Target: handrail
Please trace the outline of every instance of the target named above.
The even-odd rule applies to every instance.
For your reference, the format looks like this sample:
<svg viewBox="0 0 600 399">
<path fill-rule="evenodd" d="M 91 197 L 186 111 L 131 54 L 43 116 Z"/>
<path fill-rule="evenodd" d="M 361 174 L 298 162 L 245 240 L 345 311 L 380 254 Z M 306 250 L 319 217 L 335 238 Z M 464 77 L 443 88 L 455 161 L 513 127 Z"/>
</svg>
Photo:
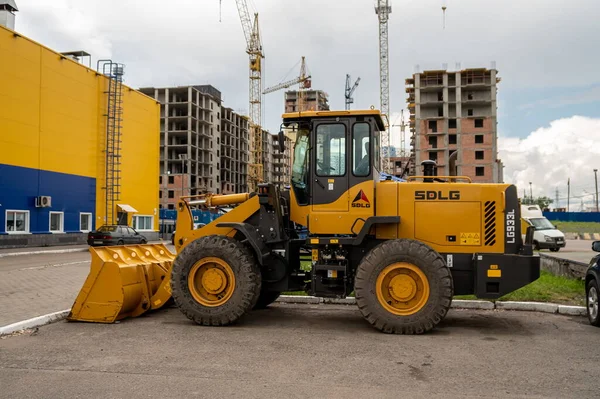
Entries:
<svg viewBox="0 0 600 399">
<path fill-rule="evenodd" d="M 413 181 L 417 179 L 441 179 L 445 178 L 450 180 L 446 182 L 456 182 L 456 180 L 465 180 L 469 183 L 473 183 L 470 177 L 466 176 L 410 176 L 408 177 L 407 178 L 407 182 Z"/>
</svg>

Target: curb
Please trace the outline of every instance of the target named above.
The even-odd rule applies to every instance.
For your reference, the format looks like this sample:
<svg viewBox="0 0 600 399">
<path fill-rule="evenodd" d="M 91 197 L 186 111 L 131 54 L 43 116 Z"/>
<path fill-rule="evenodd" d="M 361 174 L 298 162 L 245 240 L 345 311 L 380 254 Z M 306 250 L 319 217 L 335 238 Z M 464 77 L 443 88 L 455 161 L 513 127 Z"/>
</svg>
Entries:
<svg viewBox="0 0 600 399">
<path fill-rule="evenodd" d="M 1 327 L 0 328 L 0 336 L 8 335 L 16 332 L 38 327 L 58 321 L 64 319 L 69 313 L 71 309 L 66 309 L 68 310 L 64 310 L 40 316 Z"/>
<path fill-rule="evenodd" d="M 87 248 L 79 248 L 77 249 L 68 249 L 56 250 L 34 251 L 21 252 L 5 253 L 0 253 L 0 258 L 14 256 L 39 255 L 37 254 L 57 254 L 68 253 L 83 252 L 87 252 L 90 250 Z"/>
<path fill-rule="evenodd" d="M 534 302 L 500 301 L 495 302 L 482 300 L 453 300 L 450 308 L 459 309 L 484 310 L 505 310 L 528 311 L 576 316 L 587 316 L 586 308 L 582 306 L 561 305 L 552 303 Z M 356 303 L 356 299 L 352 297 L 344 298 L 322 298 L 307 296 L 282 295 L 275 302 L 294 304 L 335 304 L 352 305 Z"/>
</svg>

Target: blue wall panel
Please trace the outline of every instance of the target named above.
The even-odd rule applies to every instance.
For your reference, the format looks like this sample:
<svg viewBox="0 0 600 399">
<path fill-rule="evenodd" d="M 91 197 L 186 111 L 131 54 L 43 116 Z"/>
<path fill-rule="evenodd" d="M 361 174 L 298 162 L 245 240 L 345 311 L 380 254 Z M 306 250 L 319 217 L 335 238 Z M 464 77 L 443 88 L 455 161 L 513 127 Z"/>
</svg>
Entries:
<svg viewBox="0 0 600 399">
<path fill-rule="evenodd" d="M 600 213 L 594 212 L 543 212 L 543 214 L 548 220 L 559 221 L 584 222 L 600 222 Z"/>
<path fill-rule="evenodd" d="M 6 210 L 28 210 L 30 214 L 30 233 L 49 233 L 49 215 L 50 211 L 64 212 L 64 232 L 80 232 L 80 212 L 92 213 L 92 221 L 95 222 L 96 179 L 92 178 L 0 164 L 0 233 L 5 233 L 6 225 Z M 52 196 L 52 206 L 48 208 L 35 208 L 35 196 Z"/>
</svg>

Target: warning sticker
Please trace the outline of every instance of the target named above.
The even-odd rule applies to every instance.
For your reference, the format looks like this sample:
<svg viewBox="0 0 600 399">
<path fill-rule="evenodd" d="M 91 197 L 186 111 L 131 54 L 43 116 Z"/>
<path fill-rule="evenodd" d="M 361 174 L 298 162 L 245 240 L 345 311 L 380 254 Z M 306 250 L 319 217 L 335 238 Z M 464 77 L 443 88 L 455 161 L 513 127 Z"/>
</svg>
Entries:
<svg viewBox="0 0 600 399">
<path fill-rule="evenodd" d="M 460 244 L 463 245 L 480 245 L 480 234 L 478 233 L 461 233 L 460 236 Z"/>
</svg>

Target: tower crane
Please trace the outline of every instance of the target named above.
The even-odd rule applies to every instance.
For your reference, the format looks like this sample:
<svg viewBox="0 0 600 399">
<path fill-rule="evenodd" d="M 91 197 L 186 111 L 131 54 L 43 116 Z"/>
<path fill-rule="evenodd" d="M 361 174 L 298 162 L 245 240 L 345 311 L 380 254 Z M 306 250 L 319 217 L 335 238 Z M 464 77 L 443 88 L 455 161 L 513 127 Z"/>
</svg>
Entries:
<svg viewBox="0 0 600 399">
<path fill-rule="evenodd" d="M 360 81 L 360 77 L 359 76 L 352 87 L 350 86 L 351 78 L 349 74 L 346 74 L 345 100 L 345 110 L 350 110 L 350 106 L 354 101 L 352 95 L 358 85 Z"/>
<path fill-rule="evenodd" d="M 296 84 L 300 84 L 300 89 L 298 92 L 298 111 L 303 111 L 303 89 L 311 88 L 312 84 L 311 75 L 307 73 L 307 69 L 304 55 L 301 59 L 301 64 L 299 76 L 295 78 L 281 83 L 268 88 L 263 91 L 263 94 L 266 94 L 289 87 Z"/>
<path fill-rule="evenodd" d="M 382 168 L 385 173 L 390 173 L 391 167 L 389 157 L 390 151 L 389 147 L 390 143 L 389 102 L 389 86 L 388 33 L 388 23 L 389 15 L 392 11 L 390 4 L 390 0 L 377 0 L 375 8 L 375 12 L 378 16 L 379 26 L 379 44 L 380 66 L 380 102 L 381 112 L 384 116 L 385 131 L 381 136 L 381 152 Z"/>
<path fill-rule="evenodd" d="M 246 0 L 236 0 L 237 7 L 247 45 L 246 51 L 249 56 L 249 102 L 250 142 L 249 183 L 249 190 L 255 191 L 258 184 L 264 181 L 262 145 L 261 98 L 262 78 L 261 74 L 262 70 L 262 59 L 265 58 L 263 51 L 259 28 L 258 12 L 254 14 L 254 20 L 252 21 L 248 8 Z"/>
</svg>

